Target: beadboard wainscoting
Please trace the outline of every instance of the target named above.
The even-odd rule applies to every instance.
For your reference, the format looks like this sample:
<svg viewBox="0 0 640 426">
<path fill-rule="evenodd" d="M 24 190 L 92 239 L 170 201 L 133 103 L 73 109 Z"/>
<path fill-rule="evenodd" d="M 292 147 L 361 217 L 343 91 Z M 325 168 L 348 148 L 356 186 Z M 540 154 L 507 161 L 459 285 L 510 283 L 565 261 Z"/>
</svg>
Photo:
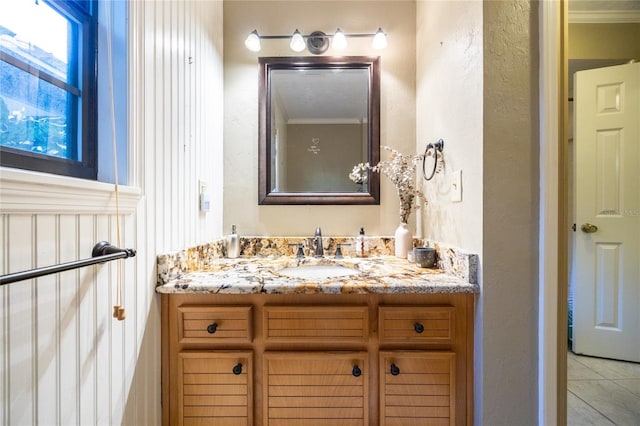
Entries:
<svg viewBox="0 0 640 426">
<path fill-rule="evenodd" d="M 145 266 L 145 252 L 139 257 L 114 261 L 6 285 L 0 289 L 0 302 L 3 314 L 0 318 L 2 374 L 0 389 L 3 403 L 0 407 L 2 423 L 10 425 L 47 424 L 120 424 L 126 409 L 137 410 L 135 405 L 127 406 L 147 325 L 154 327 L 158 318 L 150 322 L 153 295 L 146 284 L 153 269 Z M 105 240 L 117 245 L 117 219 L 112 185 L 26 173 L 2 171 L 0 238 L 3 248 L 0 263 L 0 273 L 10 273 L 88 258 L 96 242 Z M 137 248 L 144 239 L 140 231 L 140 193 L 135 188 L 120 187 L 120 247 Z M 117 321 L 111 317 L 119 274 L 123 284 L 122 300 L 127 316 L 125 321 Z M 157 364 L 157 359 L 150 355 L 145 362 Z M 154 331 L 146 337 L 158 340 Z"/>
<path fill-rule="evenodd" d="M 161 424 L 160 305 L 156 293 L 156 255 L 209 241 L 222 234 L 222 57 L 222 2 L 148 0 L 128 2 L 128 158 L 128 186 L 120 186 L 121 247 L 137 249 L 136 257 L 6 285 L 0 288 L 0 424 L 15 425 L 79 424 L 84 425 L 154 425 Z M 102 239 L 117 245 L 114 185 L 0 168 L 0 275 L 90 257 L 93 245 Z M 111 318 L 119 261 L 123 264 L 124 300 L 127 319 L 121 322 Z M 207 182 L 213 208 L 206 214 L 198 210 L 198 181 Z M 99 111 L 100 115 L 108 117 L 109 111 Z"/>
</svg>

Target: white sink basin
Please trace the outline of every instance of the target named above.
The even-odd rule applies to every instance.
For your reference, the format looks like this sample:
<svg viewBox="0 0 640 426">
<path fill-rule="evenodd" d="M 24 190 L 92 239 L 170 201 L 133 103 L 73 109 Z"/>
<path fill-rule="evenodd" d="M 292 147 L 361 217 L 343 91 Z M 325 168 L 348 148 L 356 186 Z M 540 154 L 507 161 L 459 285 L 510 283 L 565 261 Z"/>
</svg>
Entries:
<svg viewBox="0 0 640 426">
<path fill-rule="evenodd" d="M 325 265 L 322 264 L 318 265 L 303 265 L 284 268 L 277 271 L 278 274 L 294 278 L 317 279 L 342 277 L 360 274 L 359 270 L 340 265 Z"/>
</svg>

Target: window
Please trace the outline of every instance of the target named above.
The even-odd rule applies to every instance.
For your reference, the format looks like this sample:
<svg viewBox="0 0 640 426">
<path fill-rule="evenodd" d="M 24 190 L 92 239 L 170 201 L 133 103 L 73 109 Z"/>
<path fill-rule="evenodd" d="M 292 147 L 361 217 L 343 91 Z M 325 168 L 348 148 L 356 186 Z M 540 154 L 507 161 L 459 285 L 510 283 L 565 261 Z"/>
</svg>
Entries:
<svg viewBox="0 0 640 426">
<path fill-rule="evenodd" d="M 97 179 L 97 61 L 96 57 L 97 39 L 96 1 L 92 0 L 15 0 L 0 3 L 0 165 L 5 166 L 91 179 Z"/>
</svg>

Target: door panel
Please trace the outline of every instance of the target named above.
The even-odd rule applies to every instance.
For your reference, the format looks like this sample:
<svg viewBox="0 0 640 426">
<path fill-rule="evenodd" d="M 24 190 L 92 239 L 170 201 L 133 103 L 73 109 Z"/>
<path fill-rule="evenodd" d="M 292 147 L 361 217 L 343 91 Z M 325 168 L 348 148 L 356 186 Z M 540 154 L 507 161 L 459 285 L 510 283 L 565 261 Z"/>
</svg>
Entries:
<svg viewBox="0 0 640 426">
<path fill-rule="evenodd" d="M 575 353 L 640 362 L 640 236 L 640 64 L 636 63 L 578 72 L 575 77 L 575 136 L 576 172 L 575 177 L 576 197 L 575 208 L 577 229 L 575 235 L 576 258 L 575 262 L 576 274 L 573 319 L 573 349 Z"/>
</svg>

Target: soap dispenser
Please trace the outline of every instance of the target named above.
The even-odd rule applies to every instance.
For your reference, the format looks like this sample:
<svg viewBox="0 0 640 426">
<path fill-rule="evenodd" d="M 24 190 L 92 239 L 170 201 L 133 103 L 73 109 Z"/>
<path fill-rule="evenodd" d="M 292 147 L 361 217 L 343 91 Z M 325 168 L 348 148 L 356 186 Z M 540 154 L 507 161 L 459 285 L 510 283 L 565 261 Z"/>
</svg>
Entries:
<svg viewBox="0 0 640 426">
<path fill-rule="evenodd" d="M 365 234 L 364 228 L 360 228 L 360 230 L 359 234 L 356 238 L 355 246 L 356 256 L 359 257 L 366 257 L 367 253 L 367 249 L 366 245 Z"/>
<path fill-rule="evenodd" d="M 232 225 L 232 230 L 231 234 L 227 236 L 227 258 L 237 258 L 240 253 L 240 245 L 239 238 L 236 232 L 236 225 Z"/>
</svg>

